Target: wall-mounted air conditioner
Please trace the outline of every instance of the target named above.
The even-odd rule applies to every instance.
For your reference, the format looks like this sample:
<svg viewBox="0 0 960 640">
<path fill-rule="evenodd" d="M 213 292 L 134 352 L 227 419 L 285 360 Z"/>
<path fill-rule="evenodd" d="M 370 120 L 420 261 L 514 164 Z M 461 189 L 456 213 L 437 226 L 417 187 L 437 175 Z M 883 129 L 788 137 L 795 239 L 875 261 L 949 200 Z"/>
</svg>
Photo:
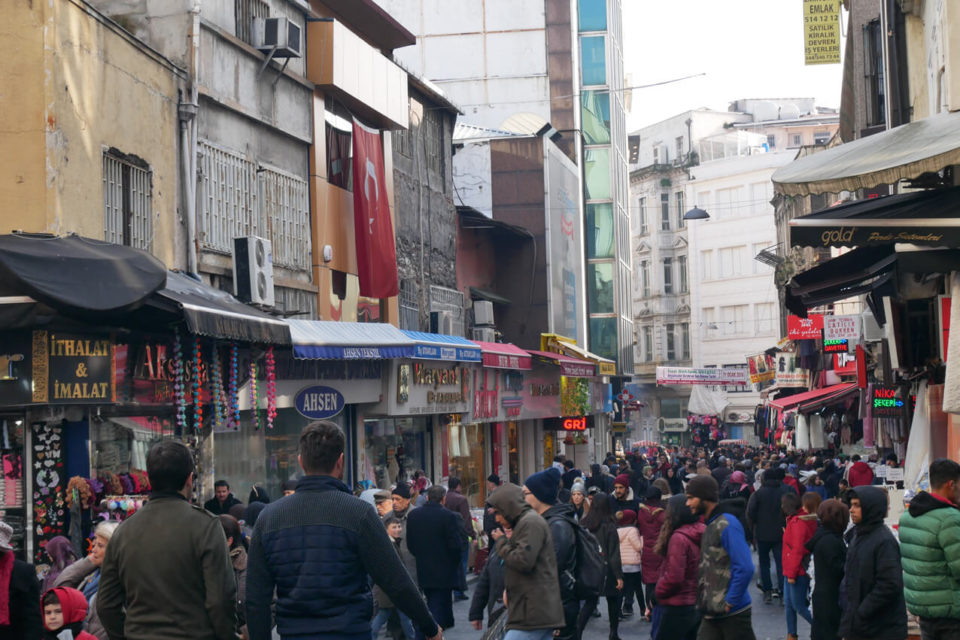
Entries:
<svg viewBox="0 0 960 640">
<path fill-rule="evenodd" d="M 495 325 L 493 307 L 493 303 L 485 300 L 478 300 L 473 302 L 474 320 L 474 325 L 478 327 L 491 327 Z"/>
<path fill-rule="evenodd" d="M 496 332 L 494 328 L 488 327 L 474 327 L 471 332 L 471 339 L 476 341 L 485 342 L 496 342 Z"/>
<path fill-rule="evenodd" d="M 265 306 L 274 306 L 275 298 L 272 259 L 272 246 L 270 241 L 256 236 L 234 238 L 233 278 L 234 282 L 234 294 L 242 301 Z"/>
<path fill-rule="evenodd" d="M 430 329 L 431 333 L 449 335 L 455 334 L 455 322 L 453 313 L 446 311 L 432 311 L 430 314 Z"/>
<path fill-rule="evenodd" d="M 272 53 L 272 58 L 297 58 L 302 57 L 302 28 L 285 17 L 270 17 L 268 18 L 255 18 L 253 22 L 253 37 L 256 49 L 264 53 Z"/>
</svg>

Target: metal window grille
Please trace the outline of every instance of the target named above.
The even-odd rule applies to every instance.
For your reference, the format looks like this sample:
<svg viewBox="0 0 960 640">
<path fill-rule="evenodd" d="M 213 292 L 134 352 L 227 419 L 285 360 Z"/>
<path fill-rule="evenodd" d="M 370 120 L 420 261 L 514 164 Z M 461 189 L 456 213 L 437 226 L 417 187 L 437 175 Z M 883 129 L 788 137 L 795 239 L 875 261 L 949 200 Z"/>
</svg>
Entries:
<svg viewBox="0 0 960 640">
<path fill-rule="evenodd" d="M 399 302 L 400 316 L 400 328 L 406 330 L 421 331 L 419 295 L 419 289 L 416 282 L 409 280 L 402 280 L 400 284 Z"/>
<path fill-rule="evenodd" d="M 430 312 L 444 312 L 442 311 L 450 312 L 453 316 L 454 330 L 454 334 L 463 337 L 465 333 L 464 297 L 462 292 L 456 290 L 434 285 L 431 285 L 429 291 Z"/>
<path fill-rule="evenodd" d="M 235 33 L 237 37 L 249 44 L 254 44 L 253 39 L 253 31 L 252 26 L 254 18 L 265 18 L 269 17 L 269 4 L 263 0 L 235 0 L 234 4 L 235 14 Z"/>
<path fill-rule="evenodd" d="M 274 263 L 283 266 L 302 271 L 310 271 L 312 267 L 312 255 L 310 241 L 310 233 L 308 183 L 296 177 L 271 169 L 262 169 L 259 174 L 262 215 L 266 220 L 270 230 Z"/>
<path fill-rule="evenodd" d="M 103 152 L 102 157 L 102 171 L 104 210 L 104 237 L 107 242 L 134 247 L 152 252 L 152 173 L 150 169 L 130 162 L 109 152 Z"/>
<path fill-rule="evenodd" d="M 443 118 L 439 110 L 428 110 L 424 115 L 422 125 L 419 130 L 424 137 L 424 143 L 426 150 L 426 162 L 428 169 L 442 176 L 444 159 L 443 146 L 444 133 L 443 128 Z"/>
</svg>

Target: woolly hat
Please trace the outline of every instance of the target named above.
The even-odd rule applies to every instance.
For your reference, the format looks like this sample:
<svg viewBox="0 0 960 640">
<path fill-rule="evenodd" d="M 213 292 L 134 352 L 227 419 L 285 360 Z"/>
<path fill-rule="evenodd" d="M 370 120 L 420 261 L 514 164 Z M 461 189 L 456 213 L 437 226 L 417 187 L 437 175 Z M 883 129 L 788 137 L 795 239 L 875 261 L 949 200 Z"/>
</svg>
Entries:
<svg viewBox="0 0 960 640">
<path fill-rule="evenodd" d="M 411 492 L 410 485 L 405 481 L 400 481 L 392 491 L 392 495 L 395 495 L 405 499 L 409 500 L 411 496 Z"/>
<path fill-rule="evenodd" d="M 662 492 L 660 488 L 655 486 L 650 486 L 646 492 L 645 499 L 649 501 L 658 501 L 662 499 Z"/>
<path fill-rule="evenodd" d="M 697 498 L 710 502 L 719 502 L 719 488 L 715 479 L 710 475 L 695 475 L 688 483 L 685 492 L 687 496 Z"/>
<path fill-rule="evenodd" d="M 614 485 L 620 485 L 626 487 L 630 487 L 629 476 L 626 474 L 617 475 L 614 481 Z"/>
<path fill-rule="evenodd" d="M 582 479 L 578 479 L 573 482 L 571 489 L 571 493 L 578 493 L 585 494 L 585 485 Z"/>
<path fill-rule="evenodd" d="M 556 504 L 561 478 L 560 471 L 553 467 L 551 467 L 543 471 L 532 474 L 524 481 L 524 485 L 540 502 L 550 505 Z"/>
</svg>

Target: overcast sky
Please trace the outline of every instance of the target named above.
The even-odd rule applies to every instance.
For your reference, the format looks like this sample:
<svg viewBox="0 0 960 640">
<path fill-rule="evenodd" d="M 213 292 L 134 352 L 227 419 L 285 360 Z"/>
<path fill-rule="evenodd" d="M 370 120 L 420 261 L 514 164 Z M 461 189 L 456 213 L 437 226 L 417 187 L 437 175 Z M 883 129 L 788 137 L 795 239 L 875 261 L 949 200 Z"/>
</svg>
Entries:
<svg viewBox="0 0 960 640">
<path fill-rule="evenodd" d="M 706 76 L 654 88 L 634 91 L 632 110 L 627 117 L 627 127 L 630 132 L 687 110 L 704 106 L 724 110 L 732 100 L 740 98 L 815 97 L 818 105 L 839 108 L 843 65 L 804 66 L 802 0 L 623 0 L 624 14 L 623 18 L 625 70 L 633 87 L 703 72 Z M 847 16 L 844 12 L 841 26 L 845 33 Z"/>
</svg>

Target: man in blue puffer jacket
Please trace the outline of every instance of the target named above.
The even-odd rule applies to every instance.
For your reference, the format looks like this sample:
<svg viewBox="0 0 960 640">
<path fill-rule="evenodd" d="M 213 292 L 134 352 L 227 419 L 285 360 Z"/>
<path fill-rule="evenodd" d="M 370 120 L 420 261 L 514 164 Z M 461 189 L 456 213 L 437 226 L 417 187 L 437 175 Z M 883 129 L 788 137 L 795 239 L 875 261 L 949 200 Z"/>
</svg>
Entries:
<svg viewBox="0 0 960 640">
<path fill-rule="evenodd" d="M 319 421 L 308 425 L 301 434 L 298 460 L 306 475 L 298 483 L 295 493 L 267 506 L 257 520 L 249 550 L 246 580 L 246 605 L 248 630 L 251 640 L 269 640 L 271 636 L 271 606 L 276 589 L 276 626 L 283 640 L 331 639 L 370 640 L 373 607 L 368 575 L 430 640 L 441 640 L 441 632 L 404 567 L 374 508 L 351 494 L 341 480 L 344 463 L 344 434 L 338 426 L 330 422 Z"/>
</svg>

